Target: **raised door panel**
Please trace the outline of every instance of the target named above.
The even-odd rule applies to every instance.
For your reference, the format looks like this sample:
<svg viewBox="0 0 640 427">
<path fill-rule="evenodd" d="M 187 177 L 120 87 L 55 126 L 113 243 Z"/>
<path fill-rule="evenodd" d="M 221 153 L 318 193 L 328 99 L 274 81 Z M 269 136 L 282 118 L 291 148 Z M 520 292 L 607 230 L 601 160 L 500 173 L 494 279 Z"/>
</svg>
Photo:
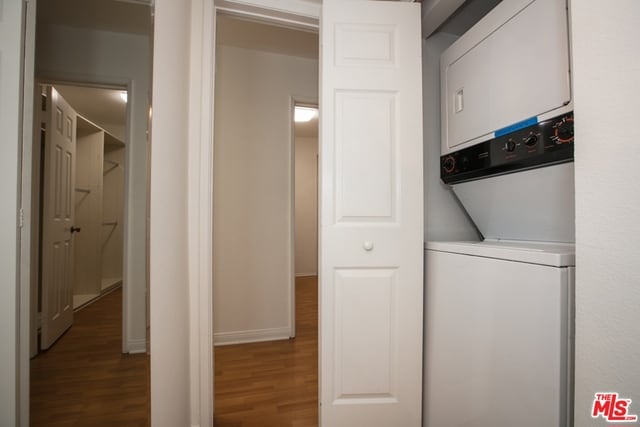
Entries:
<svg viewBox="0 0 640 427">
<path fill-rule="evenodd" d="M 73 239 L 75 186 L 76 113 L 52 86 L 47 91 L 46 136 L 44 152 L 44 160 L 42 241 L 42 316 L 41 345 L 43 349 L 49 348 L 73 323 Z"/>
<path fill-rule="evenodd" d="M 320 270 L 321 424 L 328 427 L 356 426 L 385 427 L 419 426 L 421 418 L 422 360 L 423 217 L 422 210 L 422 160 L 420 8 L 417 4 L 328 0 L 324 2 L 321 24 L 321 142 Z"/>
</svg>

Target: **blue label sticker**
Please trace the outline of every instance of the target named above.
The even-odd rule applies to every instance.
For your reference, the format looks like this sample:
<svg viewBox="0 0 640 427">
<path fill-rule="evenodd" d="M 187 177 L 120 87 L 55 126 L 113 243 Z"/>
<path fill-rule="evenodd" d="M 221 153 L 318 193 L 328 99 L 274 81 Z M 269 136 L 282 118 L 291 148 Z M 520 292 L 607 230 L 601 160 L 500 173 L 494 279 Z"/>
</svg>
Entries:
<svg viewBox="0 0 640 427">
<path fill-rule="evenodd" d="M 500 137 L 524 128 L 537 124 L 538 120 L 537 116 L 532 117 L 511 125 L 495 131 L 494 137 Z"/>
</svg>

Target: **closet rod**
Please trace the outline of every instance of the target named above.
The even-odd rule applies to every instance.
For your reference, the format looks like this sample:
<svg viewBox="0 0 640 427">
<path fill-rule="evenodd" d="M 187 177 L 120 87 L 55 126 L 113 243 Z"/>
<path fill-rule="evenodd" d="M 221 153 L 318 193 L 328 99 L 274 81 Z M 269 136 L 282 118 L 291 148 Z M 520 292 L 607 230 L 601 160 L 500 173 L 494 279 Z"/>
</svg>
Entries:
<svg viewBox="0 0 640 427">
<path fill-rule="evenodd" d="M 87 193 L 87 194 L 91 192 L 91 190 L 87 188 L 76 187 L 75 190 L 77 192 Z"/>
<path fill-rule="evenodd" d="M 118 162 L 106 159 L 103 161 L 106 163 L 108 163 L 115 166 L 120 166 L 120 163 Z"/>
<path fill-rule="evenodd" d="M 101 223 L 106 226 L 117 226 L 118 224 L 118 222 L 116 221 L 109 221 Z"/>
</svg>

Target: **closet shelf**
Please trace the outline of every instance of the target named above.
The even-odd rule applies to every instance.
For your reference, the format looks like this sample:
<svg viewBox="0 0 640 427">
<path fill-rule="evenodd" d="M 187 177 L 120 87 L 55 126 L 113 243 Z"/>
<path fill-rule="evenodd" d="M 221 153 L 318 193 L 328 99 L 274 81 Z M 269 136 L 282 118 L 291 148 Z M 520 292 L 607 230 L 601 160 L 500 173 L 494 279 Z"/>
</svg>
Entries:
<svg viewBox="0 0 640 427">
<path fill-rule="evenodd" d="M 92 191 L 88 188 L 76 187 L 75 190 L 76 192 L 87 193 L 87 194 L 91 192 Z"/>
</svg>

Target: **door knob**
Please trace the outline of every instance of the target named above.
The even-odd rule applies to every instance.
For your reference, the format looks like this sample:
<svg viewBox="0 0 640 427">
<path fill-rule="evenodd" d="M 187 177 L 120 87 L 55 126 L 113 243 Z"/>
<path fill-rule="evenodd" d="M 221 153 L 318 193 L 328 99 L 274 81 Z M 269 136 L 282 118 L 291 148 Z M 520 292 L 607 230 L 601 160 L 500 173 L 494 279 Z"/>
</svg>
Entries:
<svg viewBox="0 0 640 427">
<path fill-rule="evenodd" d="M 72 226 L 71 225 L 70 230 L 71 234 L 78 232 L 82 231 L 80 227 Z"/>
<path fill-rule="evenodd" d="M 373 250 L 374 246 L 372 242 L 370 241 L 366 241 L 364 242 L 363 243 L 363 247 L 365 251 L 369 251 Z"/>
</svg>

